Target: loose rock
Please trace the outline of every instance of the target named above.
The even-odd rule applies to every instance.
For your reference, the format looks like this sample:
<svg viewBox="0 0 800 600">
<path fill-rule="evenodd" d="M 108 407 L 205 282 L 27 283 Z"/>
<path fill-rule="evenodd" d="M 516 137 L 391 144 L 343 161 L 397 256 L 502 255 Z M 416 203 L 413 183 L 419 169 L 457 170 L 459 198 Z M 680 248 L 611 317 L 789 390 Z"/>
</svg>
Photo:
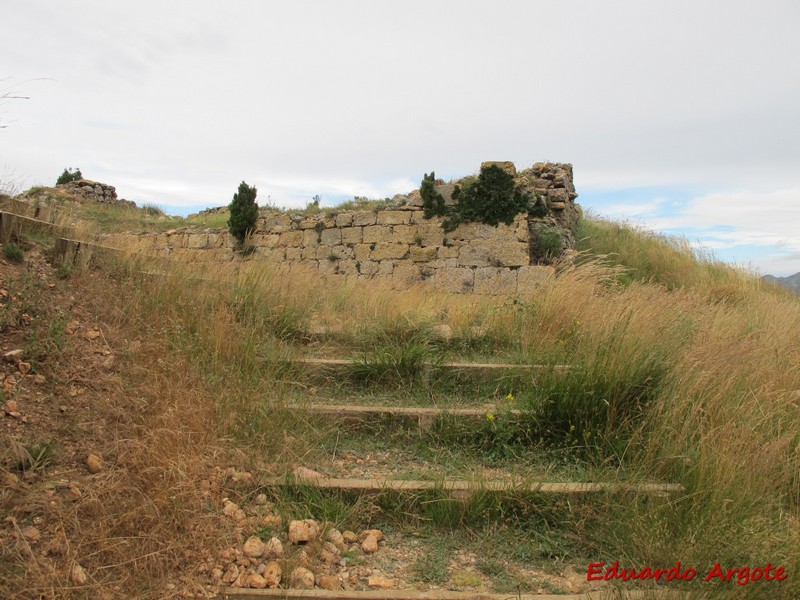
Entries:
<svg viewBox="0 0 800 600">
<path fill-rule="evenodd" d="M 280 565 L 277 561 L 269 561 L 266 565 L 262 575 L 266 582 L 266 586 L 270 588 L 275 588 L 279 586 L 282 578 L 282 569 Z"/>
<path fill-rule="evenodd" d="M 41 538 L 41 534 L 37 527 L 30 526 L 22 529 L 22 534 L 26 540 L 33 543 L 38 542 Z"/>
<path fill-rule="evenodd" d="M 283 555 L 283 547 L 282 543 L 280 539 L 276 537 L 272 537 L 267 543 L 266 546 L 264 556 L 268 558 L 281 558 Z"/>
<path fill-rule="evenodd" d="M 336 576 L 330 575 L 321 575 L 317 583 L 320 588 L 327 590 L 339 590 L 341 587 L 340 579 Z"/>
<path fill-rule="evenodd" d="M 362 541 L 361 546 L 362 550 L 366 553 L 375 553 L 378 549 L 378 542 L 379 538 L 375 535 L 369 535 Z"/>
<path fill-rule="evenodd" d="M 247 587 L 255 589 L 263 589 L 267 587 L 267 580 L 261 575 L 257 573 L 250 573 L 247 582 Z"/>
<path fill-rule="evenodd" d="M 320 551 L 319 558 L 321 561 L 331 564 L 338 562 L 340 556 L 340 552 L 338 548 L 331 542 L 326 542 Z"/>
<path fill-rule="evenodd" d="M 350 544 L 356 543 L 358 541 L 358 537 L 353 531 L 345 530 L 342 534 L 345 543 Z"/>
<path fill-rule="evenodd" d="M 394 588 L 396 584 L 395 580 L 385 577 L 381 575 L 373 575 L 368 578 L 368 586 L 372 588 L 386 589 L 390 589 Z"/>
<path fill-rule="evenodd" d="M 94 454 L 89 454 L 86 459 L 86 463 L 88 471 L 92 474 L 96 474 L 101 472 L 103 468 L 103 463 L 102 459 L 98 456 Z"/>
<path fill-rule="evenodd" d="M 18 362 L 24 355 L 24 349 L 15 349 L 4 353 L 3 357 L 6 361 L 11 363 Z"/>
<path fill-rule="evenodd" d="M 327 537 L 328 541 L 334 544 L 340 551 L 344 551 L 347 547 L 344 539 L 343 534 L 336 529 L 330 529 L 327 533 Z"/>
<path fill-rule="evenodd" d="M 299 544 L 313 541 L 319 537 L 320 532 L 320 528 L 317 522 L 309 519 L 299 520 L 291 521 L 289 525 L 289 534 L 288 532 L 289 541 L 293 544 Z"/>
<path fill-rule="evenodd" d="M 359 542 L 363 542 L 368 536 L 375 536 L 379 542 L 383 538 L 383 534 L 381 530 L 375 529 L 365 530 L 360 533 L 358 537 Z"/>
<path fill-rule="evenodd" d="M 244 555 L 250 558 L 260 558 L 265 554 L 267 546 L 258 536 L 250 536 L 245 542 L 243 546 L 243 551 Z"/>
<path fill-rule="evenodd" d="M 313 589 L 315 582 L 315 577 L 312 571 L 303 567 L 297 567 L 291 573 L 289 581 L 291 587 L 302 589 Z"/>
<path fill-rule="evenodd" d="M 88 577 L 85 571 L 81 565 L 76 563 L 72 566 L 71 573 L 71 579 L 73 584 L 82 586 L 87 584 Z"/>
</svg>

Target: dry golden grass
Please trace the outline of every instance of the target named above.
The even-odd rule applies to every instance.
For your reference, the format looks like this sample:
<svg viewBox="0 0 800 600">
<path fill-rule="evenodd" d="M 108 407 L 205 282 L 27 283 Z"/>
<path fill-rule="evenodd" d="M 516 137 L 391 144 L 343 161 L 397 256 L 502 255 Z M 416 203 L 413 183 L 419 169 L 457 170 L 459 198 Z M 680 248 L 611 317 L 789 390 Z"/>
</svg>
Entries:
<svg viewBox="0 0 800 600">
<path fill-rule="evenodd" d="M 592 256 L 543 285 L 534 295 L 512 299 L 443 294 L 423 285 L 399 292 L 379 283 L 323 278 L 316 272 L 282 269 L 247 259 L 218 265 L 154 262 L 137 257 L 106 267 L 117 283 L 85 292 L 117 299 L 116 308 L 103 308 L 122 336 L 144 340 L 140 349 L 129 357 L 125 396 L 111 404 L 109 411 L 135 410 L 131 427 L 120 427 L 114 450 L 120 464 L 95 495 L 84 498 L 72 512 L 54 512 L 72 544 L 64 560 L 79 558 L 99 576 L 98 589 L 115 583 L 141 597 L 158 597 L 170 572 L 187 565 L 186 547 L 213 548 L 220 543 L 208 531 L 225 531 L 212 512 L 204 512 L 199 483 L 226 460 L 269 476 L 313 453 L 316 432 L 281 409 L 283 391 L 307 385 L 302 372 L 279 366 L 275 359 L 305 352 L 310 333 L 322 324 L 341 331 L 340 349 L 401 346 L 411 339 L 432 340 L 432 326 L 449 324 L 456 336 L 481 338 L 470 352 L 576 365 L 575 375 L 564 379 L 564 393 L 629 393 L 633 404 L 610 408 L 589 424 L 596 439 L 612 440 L 608 463 L 637 477 L 677 482 L 686 485 L 686 495 L 670 502 L 620 497 L 593 505 L 572 524 L 594 556 L 641 565 L 680 560 L 699 569 L 718 561 L 733 568 L 769 561 L 797 574 L 800 556 L 800 300 L 739 271 L 695 258 L 687 247 L 623 231 L 624 252 L 660 275 L 633 276 Z M 43 597 L 69 597 L 73 592 L 61 582 L 36 588 Z M 571 410 L 593 399 L 588 396 L 556 413 L 570 423 Z M 527 391 L 534 403 L 541 380 Z M 797 593 L 796 581 L 779 593 Z M 745 596 L 765 589 L 739 589 Z"/>
</svg>

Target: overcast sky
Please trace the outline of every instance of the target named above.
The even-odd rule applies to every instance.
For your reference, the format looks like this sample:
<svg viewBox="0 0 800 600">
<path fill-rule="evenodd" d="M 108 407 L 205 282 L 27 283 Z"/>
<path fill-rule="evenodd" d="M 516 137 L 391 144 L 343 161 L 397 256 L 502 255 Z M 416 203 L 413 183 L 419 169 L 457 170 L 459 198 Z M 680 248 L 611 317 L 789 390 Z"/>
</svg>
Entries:
<svg viewBox="0 0 800 600">
<path fill-rule="evenodd" d="M 781 276 L 800 271 L 800 4 L 797 0 L 464 1 L 216 1 L 1 0 L 0 93 L 28 96 L 28 100 L 6 100 L 0 110 L 0 182 L 21 187 L 52 183 L 65 166 L 80 167 L 85 177 L 116 185 L 120 197 L 159 205 L 179 214 L 228 203 L 242 179 L 258 187 L 260 202 L 302 207 L 318 193 L 327 206 L 354 196 L 385 197 L 415 189 L 425 171 L 447 179 L 475 173 L 483 160 L 514 160 L 519 169 L 541 160 L 573 162 L 579 204 L 596 212 L 702 242 L 721 258 Z"/>
</svg>

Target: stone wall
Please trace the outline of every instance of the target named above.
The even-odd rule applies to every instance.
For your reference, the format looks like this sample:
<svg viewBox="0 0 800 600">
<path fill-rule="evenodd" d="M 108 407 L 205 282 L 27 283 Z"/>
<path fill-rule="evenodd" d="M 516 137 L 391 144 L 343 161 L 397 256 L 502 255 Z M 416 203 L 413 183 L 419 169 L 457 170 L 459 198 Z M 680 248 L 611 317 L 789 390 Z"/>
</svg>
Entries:
<svg viewBox="0 0 800 600">
<path fill-rule="evenodd" d="M 272 212 L 261 215 L 251 241 L 253 251 L 243 260 L 263 260 L 281 264 L 309 267 L 323 274 L 384 281 L 399 289 L 424 280 L 439 289 L 455 293 L 510 294 L 530 292 L 554 271 L 546 257 L 536 256 L 536 241 L 531 238 L 543 224 L 564 231 L 563 250 L 575 245 L 570 233 L 577 215 L 571 165 L 540 163 L 517 174 L 512 163 L 497 163 L 514 170 L 517 183 L 531 193 L 532 201 L 547 205 L 546 215 L 535 217 L 519 213 L 510 225 L 501 224 L 496 227 L 480 223 L 466 223 L 449 232 L 444 231 L 441 218 L 424 219 L 419 191 L 393 199 L 395 204 L 380 210 L 352 210 L 323 212 L 307 215 Z M 174 230 L 161 234 L 119 234 L 109 236 L 103 243 L 110 246 L 122 246 L 145 252 L 200 262 L 218 262 L 240 259 L 227 232 Z M 450 205 L 454 186 L 440 181 L 436 187 Z"/>
</svg>

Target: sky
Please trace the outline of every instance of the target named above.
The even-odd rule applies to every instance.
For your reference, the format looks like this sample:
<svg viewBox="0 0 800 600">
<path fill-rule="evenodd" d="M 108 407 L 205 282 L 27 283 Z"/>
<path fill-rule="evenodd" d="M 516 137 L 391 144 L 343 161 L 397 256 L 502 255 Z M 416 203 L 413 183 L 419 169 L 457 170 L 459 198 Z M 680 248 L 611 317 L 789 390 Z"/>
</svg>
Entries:
<svg viewBox="0 0 800 600">
<path fill-rule="evenodd" d="M 417 189 L 424 172 L 449 180 L 477 172 L 483 160 L 513 160 L 519 170 L 539 161 L 572 162 L 580 205 L 593 213 L 685 238 L 725 260 L 758 272 L 784 276 L 800 271 L 800 7 L 796 0 L 603 0 L 493 0 L 354 0 L 214 1 L 0 0 L 0 96 L 25 96 L 0 103 L 0 187 L 24 189 L 34 185 L 52 185 L 65 167 L 79 167 L 85 177 L 116 186 L 119 197 L 157 205 L 176 215 L 229 203 L 241 180 L 257 187 L 261 204 L 301 208 L 319 194 L 325 206 L 358 196 L 381 198 Z"/>
</svg>

